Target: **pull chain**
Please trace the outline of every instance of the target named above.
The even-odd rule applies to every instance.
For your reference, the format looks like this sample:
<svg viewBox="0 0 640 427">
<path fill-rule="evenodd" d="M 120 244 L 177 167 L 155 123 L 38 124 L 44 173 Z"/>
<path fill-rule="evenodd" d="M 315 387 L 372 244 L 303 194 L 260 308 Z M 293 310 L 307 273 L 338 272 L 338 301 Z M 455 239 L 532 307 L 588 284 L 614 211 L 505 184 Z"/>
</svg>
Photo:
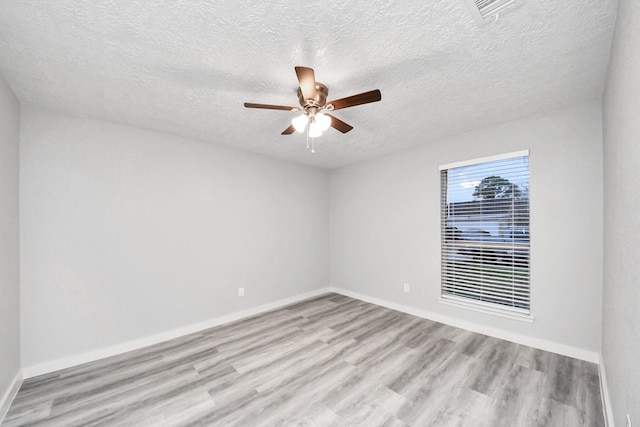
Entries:
<svg viewBox="0 0 640 427">
<path fill-rule="evenodd" d="M 311 153 L 314 154 L 315 152 L 315 148 L 314 139 L 316 138 L 311 138 L 311 145 L 309 142 L 309 130 L 310 126 L 307 126 L 306 131 L 306 139 L 307 149 L 311 148 Z"/>
</svg>

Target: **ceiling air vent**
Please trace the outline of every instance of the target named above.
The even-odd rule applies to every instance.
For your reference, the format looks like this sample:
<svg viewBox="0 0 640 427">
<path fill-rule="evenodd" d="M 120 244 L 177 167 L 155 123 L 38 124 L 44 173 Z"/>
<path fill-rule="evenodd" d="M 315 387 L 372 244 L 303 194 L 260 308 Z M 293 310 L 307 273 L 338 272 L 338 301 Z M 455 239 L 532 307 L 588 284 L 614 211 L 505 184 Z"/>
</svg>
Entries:
<svg viewBox="0 0 640 427">
<path fill-rule="evenodd" d="M 478 20 L 482 22 L 492 19 L 496 19 L 499 14 L 514 6 L 515 4 L 515 0 L 465 0 L 470 9 L 473 16 Z"/>
</svg>

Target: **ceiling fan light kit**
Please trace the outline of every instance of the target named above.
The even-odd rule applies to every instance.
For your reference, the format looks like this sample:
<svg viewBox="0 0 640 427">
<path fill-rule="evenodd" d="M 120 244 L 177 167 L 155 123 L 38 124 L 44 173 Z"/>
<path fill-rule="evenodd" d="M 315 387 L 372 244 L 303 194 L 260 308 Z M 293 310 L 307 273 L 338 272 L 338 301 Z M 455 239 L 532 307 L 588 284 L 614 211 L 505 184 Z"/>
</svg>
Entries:
<svg viewBox="0 0 640 427">
<path fill-rule="evenodd" d="M 243 103 L 246 108 L 281 110 L 303 113 L 291 119 L 291 125 L 283 131 L 281 135 L 290 135 L 296 131 L 302 133 L 307 129 L 307 136 L 311 138 L 320 137 L 330 126 L 345 134 L 354 128 L 352 126 L 326 112 L 379 101 L 381 100 L 381 93 L 378 89 L 344 98 L 327 102 L 328 87 L 315 81 L 315 74 L 312 68 L 296 66 L 295 70 L 299 84 L 297 92 L 299 102 L 301 107 L 294 107 L 265 104 Z M 312 153 L 315 151 L 312 143 Z"/>
<path fill-rule="evenodd" d="M 327 115 L 323 113 L 310 114 L 304 113 L 292 119 L 292 124 L 297 132 L 303 133 L 309 122 L 309 136 L 314 137 L 321 136 L 323 132 L 327 130 L 331 125 L 331 118 Z"/>
</svg>

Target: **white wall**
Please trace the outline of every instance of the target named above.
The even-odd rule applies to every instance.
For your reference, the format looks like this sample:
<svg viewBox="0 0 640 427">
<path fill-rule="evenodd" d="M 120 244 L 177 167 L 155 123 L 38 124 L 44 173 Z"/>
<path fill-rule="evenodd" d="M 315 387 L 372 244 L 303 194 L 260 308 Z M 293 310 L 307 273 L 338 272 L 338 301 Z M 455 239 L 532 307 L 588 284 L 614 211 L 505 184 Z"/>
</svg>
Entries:
<svg viewBox="0 0 640 427">
<path fill-rule="evenodd" d="M 638 188 L 640 181 L 640 77 L 640 2 L 632 0 L 620 0 L 604 103 L 604 277 L 602 350 L 616 426 L 626 426 L 626 414 L 630 414 L 634 426 L 640 424 L 640 196 Z"/>
<path fill-rule="evenodd" d="M 0 77 L 0 420 L 2 419 L 3 397 L 9 392 L 15 377 L 20 368 L 20 339 L 19 306 L 20 295 L 19 254 L 19 160 L 20 106 L 12 91 L 1 74 Z"/>
<path fill-rule="evenodd" d="M 597 104 L 574 107 L 467 133 L 432 144 L 332 171 L 330 178 L 331 286 L 472 324 L 559 344 L 597 356 L 600 349 L 602 276 L 602 147 L 601 110 Z M 440 222 L 439 165 L 530 148 L 531 234 L 531 310 L 536 322 L 526 323 L 444 305 L 438 302 L 440 291 Z M 411 285 L 411 293 L 402 293 L 403 281 Z"/>
<path fill-rule="evenodd" d="M 293 296 L 328 285 L 328 172 L 227 148 L 150 131 L 88 119 L 65 116 L 25 107 L 22 116 L 21 174 L 22 358 L 23 368 L 111 346 Z M 246 288 L 246 297 L 238 298 L 237 287 Z"/>
</svg>

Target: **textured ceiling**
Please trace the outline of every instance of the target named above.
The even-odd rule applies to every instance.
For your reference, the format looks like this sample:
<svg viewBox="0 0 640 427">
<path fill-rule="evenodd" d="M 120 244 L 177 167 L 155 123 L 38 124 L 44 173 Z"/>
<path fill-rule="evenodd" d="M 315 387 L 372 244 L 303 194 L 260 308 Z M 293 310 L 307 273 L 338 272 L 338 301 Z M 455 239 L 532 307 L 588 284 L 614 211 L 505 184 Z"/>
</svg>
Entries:
<svg viewBox="0 0 640 427">
<path fill-rule="evenodd" d="M 325 168 L 332 168 L 436 140 L 449 135 L 588 100 L 598 100 L 602 96 L 615 17 L 616 0 L 523 0 L 496 20 L 480 24 L 472 16 L 464 0 L 395 2 L 378 0 L 296 2 L 291 0 L 266 1 L 116 0 L 3 1 L 0 7 L 0 70 L 23 103 L 77 115 L 100 118 L 213 142 Z M 328 85 L 330 100 L 378 88 L 382 91 L 382 102 L 336 111 L 335 115 L 355 127 L 344 135 L 332 129 L 316 140 L 316 154 L 307 151 L 305 135 L 280 136 L 294 114 L 284 111 L 244 109 L 243 101 L 297 106 L 295 65 L 314 67 L 317 81 Z"/>
</svg>

